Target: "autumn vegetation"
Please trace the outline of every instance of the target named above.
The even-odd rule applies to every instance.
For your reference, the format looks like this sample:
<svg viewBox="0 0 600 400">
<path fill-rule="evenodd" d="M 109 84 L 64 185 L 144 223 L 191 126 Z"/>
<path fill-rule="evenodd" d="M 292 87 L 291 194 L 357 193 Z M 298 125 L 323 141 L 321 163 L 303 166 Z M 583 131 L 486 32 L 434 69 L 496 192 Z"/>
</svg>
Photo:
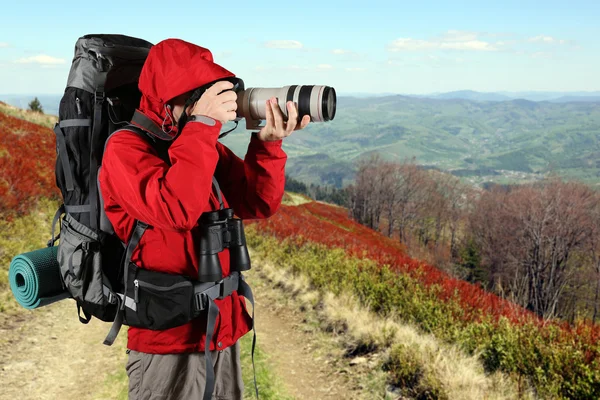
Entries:
<svg viewBox="0 0 600 400">
<path fill-rule="evenodd" d="M 59 192 L 55 184 L 54 164 L 56 157 L 56 142 L 52 129 L 0 112 L 0 131 L 2 140 L 0 140 L 0 215 L 21 215 L 28 212 L 40 197 L 58 198 Z"/>
<path fill-rule="evenodd" d="M 391 163 L 374 156 L 360 162 L 355 184 L 348 188 L 350 212 L 354 220 L 404 244 L 411 254 L 430 262 L 454 276 L 476 283 L 546 319 L 557 317 L 573 322 L 578 319 L 590 319 L 594 322 L 599 318 L 600 266 L 600 249 L 598 245 L 600 230 L 600 194 L 584 184 L 553 179 L 526 185 L 510 186 L 494 185 L 486 191 L 462 184 L 456 177 L 436 171 L 422 169 L 412 162 Z"/>
<path fill-rule="evenodd" d="M 557 320 L 545 320 L 536 314 L 510 301 L 486 291 L 480 286 L 456 278 L 424 262 L 417 261 L 406 254 L 403 244 L 349 219 L 347 209 L 313 202 L 294 207 L 284 206 L 269 220 L 256 222 L 247 236 L 252 247 L 276 264 L 289 266 L 293 273 L 306 275 L 314 287 L 339 295 L 344 292 L 350 292 L 380 316 L 394 315 L 447 342 L 459 345 L 467 353 L 478 355 L 489 373 L 500 371 L 511 375 L 519 384 L 523 394 L 531 384 L 539 396 L 546 398 L 598 398 L 600 394 L 600 326 L 580 321 L 570 324 Z M 405 375 L 398 370 L 403 364 L 390 359 L 386 364 L 392 377 Z M 368 352 L 376 349 L 363 346 L 358 352 Z M 404 353 L 392 353 L 404 358 Z"/>
</svg>

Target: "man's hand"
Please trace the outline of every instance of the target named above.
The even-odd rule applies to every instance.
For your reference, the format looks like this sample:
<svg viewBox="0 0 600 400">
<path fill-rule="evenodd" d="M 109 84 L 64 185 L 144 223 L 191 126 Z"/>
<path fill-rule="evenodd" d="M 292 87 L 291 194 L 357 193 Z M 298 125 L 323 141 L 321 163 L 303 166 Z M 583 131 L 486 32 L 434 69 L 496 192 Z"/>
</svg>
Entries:
<svg viewBox="0 0 600 400">
<path fill-rule="evenodd" d="M 193 115 L 202 115 L 207 116 L 219 121 L 224 125 L 227 121 L 231 121 L 236 118 L 237 102 L 236 104 L 237 94 L 231 90 L 234 85 L 228 81 L 219 81 L 206 90 L 195 104 L 191 113 Z"/>
<path fill-rule="evenodd" d="M 294 131 L 304 129 L 310 121 L 310 116 L 306 115 L 301 120 L 300 125 L 297 124 L 298 116 L 298 111 L 295 105 L 292 101 L 288 101 L 286 105 L 288 113 L 288 121 L 284 123 L 283 114 L 275 98 L 270 98 L 266 104 L 266 124 L 258 133 L 258 139 L 265 141 L 277 141 L 289 136 Z"/>
</svg>

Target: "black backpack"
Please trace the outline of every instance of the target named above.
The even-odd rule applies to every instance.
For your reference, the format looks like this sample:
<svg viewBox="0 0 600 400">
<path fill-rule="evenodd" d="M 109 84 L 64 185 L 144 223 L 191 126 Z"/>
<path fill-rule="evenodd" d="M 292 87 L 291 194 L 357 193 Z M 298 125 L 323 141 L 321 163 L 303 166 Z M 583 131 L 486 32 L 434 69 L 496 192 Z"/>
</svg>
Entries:
<svg viewBox="0 0 600 400">
<path fill-rule="evenodd" d="M 123 292 L 122 262 L 126 246 L 115 234 L 103 211 L 103 207 L 97 180 L 106 141 L 110 134 L 129 123 L 139 103 L 141 96 L 138 87 L 139 76 L 152 44 L 144 40 L 122 35 L 102 35 L 85 35 L 77 40 L 66 89 L 59 106 L 59 120 L 54 129 L 57 138 L 56 183 L 61 192 L 64 202 L 55 215 L 52 228 L 52 238 L 48 245 L 53 246 L 56 241 L 55 226 L 59 219 L 61 225 L 58 258 L 63 285 L 76 301 L 80 321 L 87 324 L 93 316 L 105 321 L 114 321 L 118 310 L 118 300 L 114 294 Z M 133 131 L 148 139 L 144 132 Z"/>
</svg>

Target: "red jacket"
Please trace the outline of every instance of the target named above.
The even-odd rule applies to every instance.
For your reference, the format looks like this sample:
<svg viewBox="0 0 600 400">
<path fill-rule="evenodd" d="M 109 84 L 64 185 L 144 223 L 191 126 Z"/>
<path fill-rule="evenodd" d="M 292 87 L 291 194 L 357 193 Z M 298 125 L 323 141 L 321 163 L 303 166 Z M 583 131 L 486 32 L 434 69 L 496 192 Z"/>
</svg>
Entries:
<svg viewBox="0 0 600 400">
<path fill-rule="evenodd" d="M 198 278 L 197 238 L 198 220 L 203 212 L 219 209 L 218 199 L 212 185 L 213 173 L 219 183 L 226 207 L 232 207 L 236 215 L 244 219 L 266 218 L 275 213 L 281 202 L 284 190 L 284 171 L 286 155 L 281 148 L 281 141 L 265 142 L 253 137 L 243 161 L 217 141 L 221 125 L 218 121 L 214 127 L 198 122 L 188 122 L 169 148 L 171 167 L 159 158 L 152 147 L 145 140 L 130 132 L 120 132 L 111 137 L 106 147 L 99 179 L 107 216 L 120 239 L 125 241 L 130 237 L 136 218 L 150 225 L 133 254 L 132 261 L 142 268 Z M 232 74 L 212 62 L 212 56 L 208 50 L 179 40 L 162 41 L 152 48 L 142 71 L 139 86 L 143 96 L 139 111 L 148 116 L 160 127 L 165 119 L 165 103 L 174 97 L 204 84 Z M 128 333 L 128 348 L 137 351 L 160 354 L 204 351 L 206 320 L 199 318 L 185 325 L 161 331 L 130 327 Z M 228 348 L 251 329 L 251 320 L 246 310 L 244 299 L 235 292 L 229 297 L 216 302 L 220 310 L 210 350 Z M 230 274 L 229 254 L 227 248 L 219 256 L 224 276 Z M 166 131 L 171 126 L 167 117 Z M 171 133 L 177 135 L 176 126 Z"/>
</svg>

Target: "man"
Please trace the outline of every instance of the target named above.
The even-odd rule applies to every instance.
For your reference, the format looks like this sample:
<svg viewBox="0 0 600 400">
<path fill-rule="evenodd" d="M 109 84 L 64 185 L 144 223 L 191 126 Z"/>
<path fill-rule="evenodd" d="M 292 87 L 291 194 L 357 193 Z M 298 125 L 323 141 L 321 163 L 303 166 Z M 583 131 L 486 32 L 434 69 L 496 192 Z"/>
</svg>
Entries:
<svg viewBox="0 0 600 400">
<path fill-rule="evenodd" d="M 267 218 L 278 210 L 284 191 L 284 171 L 286 156 L 281 147 L 282 139 L 309 123 L 310 117 L 305 116 L 297 127 L 297 109 L 291 102 L 287 103 L 289 119 L 285 124 L 280 108 L 271 98 L 267 105 L 267 125 L 252 136 L 244 162 L 228 149 L 217 141 L 222 125 L 236 117 L 236 94 L 231 89 L 234 84 L 222 80 L 235 75 L 214 63 L 210 50 L 179 40 L 169 39 L 155 45 L 150 51 L 141 73 L 139 83 L 142 97 L 138 111 L 150 120 L 153 125 L 149 131 L 172 140 L 168 153 L 172 166 L 162 160 L 148 142 L 131 132 L 117 132 L 108 140 L 99 179 L 106 213 L 120 239 L 127 242 L 138 219 L 149 225 L 131 259 L 138 267 L 197 278 L 198 274 L 197 237 L 199 219 L 202 213 L 219 209 L 218 192 L 212 181 L 213 175 L 219 183 L 225 207 L 231 207 L 239 218 Z M 129 399 L 177 399 L 186 400 L 202 398 L 206 376 L 204 350 L 207 320 L 199 318 L 184 325 L 161 331 L 129 327 L 128 346 L 129 357 L 126 368 L 129 379 Z M 210 348 L 216 375 L 213 397 L 220 400 L 241 399 L 243 395 L 238 339 L 251 329 L 251 319 L 246 310 L 244 300 L 234 291 L 232 295 L 216 302 L 220 310 Z M 216 81 L 196 102 L 184 110 L 184 105 L 193 90 Z M 228 249 L 218 254 L 224 277 L 230 272 Z M 178 123 L 184 112 L 189 116 L 188 121 L 179 132 Z"/>
</svg>

